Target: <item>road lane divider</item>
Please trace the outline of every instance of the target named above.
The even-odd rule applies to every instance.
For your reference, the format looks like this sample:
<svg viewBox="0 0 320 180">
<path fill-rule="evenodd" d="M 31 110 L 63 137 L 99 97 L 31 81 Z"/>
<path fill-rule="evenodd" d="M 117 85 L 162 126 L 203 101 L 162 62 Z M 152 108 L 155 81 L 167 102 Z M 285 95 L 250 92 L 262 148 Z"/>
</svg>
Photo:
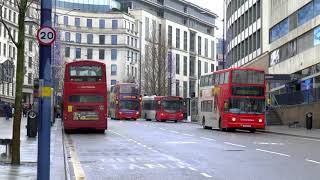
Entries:
<svg viewBox="0 0 320 180">
<path fill-rule="evenodd" d="M 245 148 L 246 146 L 232 143 L 228 142 L 224 142 L 224 144 L 231 145 L 233 146 Z"/>
<path fill-rule="evenodd" d="M 217 141 L 215 139 L 203 137 L 199 137 L 202 139 L 212 141 Z"/>
<path fill-rule="evenodd" d="M 212 176 L 211 176 L 206 173 L 200 173 L 201 175 L 208 178 L 212 178 Z"/>
<path fill-rule="evenodd" d="M 305 159 L 306 161 L 317 164 L 320 164 L 320 162 L 313 160 L 309 159 Z"/>
<path fill-rule="evenodd" d="M 267 153 L 274 154 L 282 156 L 290 157 L 290 155 L 282 153 L 270 151 L 261 149 L 257 149 L 255 150 Z"/>
</svg>

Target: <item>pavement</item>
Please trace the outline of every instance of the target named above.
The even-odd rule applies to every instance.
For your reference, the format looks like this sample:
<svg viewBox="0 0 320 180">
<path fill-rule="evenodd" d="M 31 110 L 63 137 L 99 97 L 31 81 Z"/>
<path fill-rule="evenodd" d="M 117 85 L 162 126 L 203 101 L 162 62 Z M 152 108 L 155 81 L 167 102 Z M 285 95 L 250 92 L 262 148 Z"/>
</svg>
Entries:
<svg viewBox="0 0 320 180">
<path fill-rule="evenodd" d="M 260 132 L 252 133 L 242 131 L 232 132 L 224 132 L 212 130 L 205 130 L 199 125 L 191 123 L 149 122 L 143 120 L 133 121 L 124 121 L 110 120 L 108 129 L 105 134 L 85 133 L 80 133 L 67 135 L 67 151 L 70 156 L 71 173 L 75 179 L 90 179 L 127 180 L 200 180 L 204 179 L 225 180 L 289 180 L 318 180 L 320 168 L 320 141 L 316 139 Z"/>
<path fill-rule="evenodd" d="M 284 135 L 301 137 L 308 138 L 319 139 L 320 141 L 320 129 L 314 129 L 308 130 L 305 128 L 299 127 L 297 128 L 285 126 L 266 126 L 265 130 L 258 130 L 261 132 L 279 134 Z"/>
<path fill-rule="evenodd" d="M 5 179 L 23 180 L 36 179 L 37 171 L 37 151 L 38 143 L 37 138 L 30 138 L 26 136 L 26 129 L 25 127 L 27 122 L 26 118 L 23 118 L 21 124 L 21 150 L 20 148 L 21 166 L 12 166 L 10 163 L 10 159 L 3 157 L 0 160 L 0 180 Z M 61 180 L 65 179 L 64 153 L 63 151 L 62 140 L 61 121 L 58 119 L 51 129 L 51 156 L 50 158 L 51 162 L 50 175 L 51 179 L 57 180 Z M 12 118 L 8 121 L 4 118 L 0 117 L 0 138 L 12 138 Z M 0 153 L 5 152 L 5 146 L 0 145 Z"/>
</svg>

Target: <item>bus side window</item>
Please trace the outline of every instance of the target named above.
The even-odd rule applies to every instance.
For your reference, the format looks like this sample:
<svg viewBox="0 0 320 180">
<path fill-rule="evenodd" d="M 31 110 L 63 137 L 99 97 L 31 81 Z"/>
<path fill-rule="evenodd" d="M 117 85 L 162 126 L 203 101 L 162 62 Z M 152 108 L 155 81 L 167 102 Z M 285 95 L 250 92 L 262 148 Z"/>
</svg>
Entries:
<svg viewBox="0 0 320 180">
<path fill-rule="evenodd" d="M 224 84 L 224 73 L 222 73 L 220 74 L 220 78 L 219 82 L 220 84 Z"/>
<path fill-rule="evenodd" d="M 213 74 L 212 77 L 212 85 L 215 85 L 215 78 L 216 74 Z"/>
<path fill-rule="evenodd" d="M 227 84 L 229 80 L 229 72 L 225 72 L 224 83 Z"/>
<path fill-rule="evenodd" d="M 215 79 L 215 85 L 219 85 L 219 77 L 220 79 L 219 75 L 221 74 L 216 74 Z"/>
<path fill-rule="evenodd" d="M 212 76 L 214 75 L 209 75 L 209 83 L 208 81 L 210 87 L 211 85 L 212 87 Z"/>
</svg>

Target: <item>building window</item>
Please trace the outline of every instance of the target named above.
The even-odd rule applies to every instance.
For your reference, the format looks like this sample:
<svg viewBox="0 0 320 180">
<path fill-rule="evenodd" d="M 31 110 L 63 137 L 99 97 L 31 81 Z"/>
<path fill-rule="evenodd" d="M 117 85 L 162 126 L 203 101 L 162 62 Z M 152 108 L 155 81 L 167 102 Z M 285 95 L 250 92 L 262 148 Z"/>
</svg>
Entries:
<svg viewBox="0 0 320 180">
<path fill-rule="evenodd" d="M 180 96 L 180 81 L 178 80 L 176 80 L 176 96 Z"/>
<path fill-rule="evenodd" d="M 65 57 L 70 57 L 70 47 L 66 47 L 65 50 Z"/>
<path fill-rule="evenodd" d="M 111 44 L 113 45 L 117 45 L 117 35 L 111 35 Z"/>
<path fill-rule="evenodd" d="M 215 42 L 213 41 L 211 41 L 211 58 L 214 59 L 215 55 Z M 224 54 L 224 52 L 221 53 Z M 223 42 L 222 45 L 223 47 Z M 222 49 L 222 51 L 223 51 L 223 50 Z"/>
<path fill-rule="evenodd" d="M 187 45 L 188 41 L 188 35 L 186 31 L 184 31 L 184 50 L 187 51 L 188 43 Z"/>
<path fill-rule="evenodd" d="M 33 60 L 32 62 L 32 57 L 28 57 L 28 67 L 31 68 L 32 68 Z"/>
<path fill-rule="evenodd" d="M 103 49 L 99 49 L 99 58 L 100 60 L 104 60 L 105 58 L 105 50 Z"/>
<path fill-rule="evenodd" d="M 205 38 L 205 56 L 208 57 L 208 40 L 209 39 Z"/>
<path fill-rule="evenodd" d="M 214 72 L 214 64 L 211 64 L 211 72 Z"/>
<path fill-rule="evenodd" d="M 202 55 L 202 41 L 200 36 L 198 36 L 198 54 L 201 55 Z"/>
<path fill-rule="evenodd" d="M 76 54 L 75 58 L 78 59 L 82 58 L 81 57 L 81 48 L 76 48 L 76 53 L 74 54 Z"/>
<path fill-rule="evenodd" d="M 320 0 L 314 0 L 314 12 L 315 16 L 316 16 L 320 14 Z"/>
<path fill-rule="evenodd" d="M 146 39 L 149 39 L 150 34 L 149 29 L 149 18 L 145 17 L 145 33 Z"/>
<path fill-rule="evenodd" d="M 191 52 L 195 52 L 195 33 L 190 33 L 190 41 L 189 42 L 190 46 L 190 50 Z"/>
<path fill-rule="evenodd" d="M 271 40 L 270 38 L 271 42 L 272 42 L 280 38 L 285 35 L 289 32 L 289 21 L 287 17 L 286 19 L 285 19 L 273 27 L 272 27 L 270 32 Z"/>
<path fill-rule="evenodd" d="M 32 84 L 32 73 L 28 73 L 28 83 L 29 85 Z"/>
<path fill-rule="evenodd" d="M 75 25 L 76 27 L 80 27 L 80 18 L 75 18 Z"/>
<path fill-rule="evenodd" d="M 176 48 L 180 49 L 180 29 L 177 28 L 176 31 Z"/>
<path fill-rule="evenodd" d="M 65 32 L 65 41 L 69 42 L 70 40 L 70 32 Z"/>
<path fill-rule="evenodd" d="M 31 35 L 32 35 L 33 31 L 33 25 L 29 25 L 29 29 L 28 34 Z"/>
<path fill-rule="evenodd" d="M 68 16 L 64 16 L 64 25 L 69 25 L 68 22 Z"/>
<path fill-rule="evenodd" d="M 100 29 L 104 29 L 105 27 L 105 20 L 104 19 L 100 19 L 99 22 L 99 27 Z"/>
<path fill-rule="evenodd" d="M 76 33 L 76 43 L 81 43 L 81 34 L 80 33 Z"/>
<path fill-rule="evenodd" d="M 99 43 L 100 45 L 104 45 L 105 43 L 105 35 L 99 35 Z"/>
<path fill-rule="evenodd" d="M 117 60 L 117 49 L 111 49 L 111 60 Z"/>
<path fill-rule="evenodd" d="M 115 85 L 117 82 L 117 80 L 111 80 L 111 85 Z"/>
<path fill-rule="evenodd" d="M 202 64 L 200 60 L 198 60 L 198 77 L 200 77 L 202 73 L 202 67 L 201 69 L 202 65 Z"/>
<path fill-rule="evenodd" d="M 118 20 L 112 20 L 112 29 L 117 29 L 118 27 Z"/>
<path fill-rule="evenodd" d="M 92 28 L 92 19 L 87 19 L 87 28 Z"/>
<path fill-rule="evenodd" d="M 13 15 L 13 22 L 16 23 L 16 12 L 14 12 Z"/>
<path fill-rule="evenodd" d="M 87 59 L 92 59 L 93 55 L 93 49 L 87 49 Z"/>
<path fill-rule="evenodd" d="M 87 44 L 93 44 L 93 34 L 87 34 Z"/>
<path fill-rule="evenodd" d="M 32 52 L 33 50 L 32 41 L 30 39 L 29 44 L 29 51 Z"/>
<path fill-rule="evenodd" d="M 172 47 L 172 26 L 168 26 L 168 47 Z"/>
<path fill-rule="evenodd" d="M 187 81 L 184 81 L 183 84 L 183 97 L 186 98 L 187 96 L 188 89 L 188 85 Z"/>
<path fill-rule="evenodd" d="M 111 75 L 117 75 L 117 65 L 113 64 L 111 66 Z"/>
<path fill-rule="evenodd" d="M 180 55 L 178 54 L 176 54 L 176 74 L 180 74 Z"/>
<path fill-rule="evenodd" d="M 208 62 L 205 62 L 205 73 L 208 73 Z"/>
<path fill-rule="evenodd" d="M 187 76 L 187 69 L 188 71 L 187 64 L 188 64 L 187 61 L 187 56 L 184 56 L 183 67 L 183 75 L 186 76 Z"/>
<path fill-rule="evenodd" d="M 189 76 L 195 76 L 195 57 L 191 56 L 190 55 L 189 66 Z"/>
<path fill-rule="evenodd" d="M 298 26 L 302 25 L 303 24 L 309 20 L 312 19 L 314 14 L 313 13 L 313 2 L 312 2 L 308 4 L 302 8 L 298 11 Z"/>
</svg>

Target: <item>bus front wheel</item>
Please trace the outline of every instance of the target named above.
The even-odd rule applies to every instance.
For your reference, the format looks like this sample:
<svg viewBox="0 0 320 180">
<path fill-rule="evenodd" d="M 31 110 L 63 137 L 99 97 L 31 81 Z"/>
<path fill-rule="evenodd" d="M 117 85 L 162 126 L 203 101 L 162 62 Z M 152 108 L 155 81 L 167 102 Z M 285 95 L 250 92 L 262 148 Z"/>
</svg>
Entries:
<svg viewBox="0 0 320 180">
<path fill-rule="evenodd" d="M 206 126 L 205 123 L 205 118 L 203 116 L 202 123 L 203 129 L 210 129 L 210 127 Z"/>
<path fill-rule="evenodd" d="M 224 128 L 222 128 L 222 122 L 220 117 L 219 122 L 219 130 L 222 131 L 226 131 L 226 129 Z"/>
</svg>

